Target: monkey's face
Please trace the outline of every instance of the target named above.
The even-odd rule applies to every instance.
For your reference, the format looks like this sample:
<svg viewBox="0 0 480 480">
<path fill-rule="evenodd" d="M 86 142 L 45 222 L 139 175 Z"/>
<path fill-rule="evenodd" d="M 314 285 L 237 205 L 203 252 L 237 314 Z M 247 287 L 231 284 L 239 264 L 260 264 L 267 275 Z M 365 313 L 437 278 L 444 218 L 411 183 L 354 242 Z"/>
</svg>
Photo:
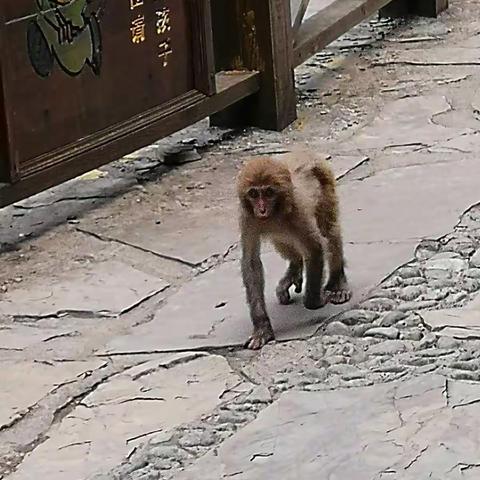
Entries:
<svg viewBox="0 0 480 480">
<path fill-rule="evenodd" d="M 269 185 L 265 186 L 253 186 L 248 189 L 246 193 L 246 200 L 249 204 L 254 215 L 257 219 L 266 220 L 272 216 L 276 210 L 279 200 L 279 192 L 272 186 Z"/>
</svg>

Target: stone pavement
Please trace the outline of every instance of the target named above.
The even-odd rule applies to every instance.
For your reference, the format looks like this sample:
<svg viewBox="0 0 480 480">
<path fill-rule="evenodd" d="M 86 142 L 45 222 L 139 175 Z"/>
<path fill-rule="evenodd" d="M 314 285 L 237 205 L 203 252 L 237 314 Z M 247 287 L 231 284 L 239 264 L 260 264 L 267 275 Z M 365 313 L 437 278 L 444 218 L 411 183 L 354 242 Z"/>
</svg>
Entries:
<svg viewBox="0 0 480 480">
<path fill-rule="evenodd" d="M 108 166 L 0 212 L 0 251 L 0 361 L 0 479 L 27 480 L 46 477 L 55 480 L 277 478 L 439 479 L 478 478 L 480 466 L 477 409 L 480 394 L 480 134 L 479 19 L 475 1 L 453 1 L 449 11 L 438 20 L 412 19 L 403 26 L 386 20 L 366 22 L 298 69 L 299 120 L 285 132 L 210 130 L 202 123 Z M 248 352 L 239 347 L 250 331 L 239 274 L 233 177 L 247 157 L 266 152 L 280 155 L 293 143 L 329 153 L 339 186 L 349 275 L 355 294 L 350 304 L 307 313 L 298 303 L 283 308 L 275 304 L 272 286 L 284 265 L 270 249 L 266 248 L 267 294 L 278 341 L 257 352 Z"/>
</svg>

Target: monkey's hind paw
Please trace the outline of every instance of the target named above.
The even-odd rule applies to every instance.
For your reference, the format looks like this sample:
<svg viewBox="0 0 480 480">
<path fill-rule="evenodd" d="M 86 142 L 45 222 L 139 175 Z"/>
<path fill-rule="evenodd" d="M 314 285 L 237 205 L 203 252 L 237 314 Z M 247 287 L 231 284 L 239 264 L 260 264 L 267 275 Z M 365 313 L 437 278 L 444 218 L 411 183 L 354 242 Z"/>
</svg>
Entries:
<svg viewBox="0 0 480 480">
<path fill-rule="evenodd" d="M 254 330 L 253 335 L 246 341 L 245 348 L 252 350 L 259 350 L 270 341 L 274 340 L 274 334 L 271 328 L 265 328 L 259 329 Z"/>
<path fill-rule="evenodd" d="M 329 302 L 333 304 L 341 304 L 346 303 L 350 300 L 352 296 L 352 292 L 348 289 L 341 289 L 337 290 L 329 291 L 326 292 L 328 297 Z"/>
<path fill-rule="evenodd" d="M 281 305 L 287 305 L 291 303 L 291 298 L 288 287 L 287 289 L 279 285 L 276 290 L 276 295 L 278 300 Z"/>
</svg>

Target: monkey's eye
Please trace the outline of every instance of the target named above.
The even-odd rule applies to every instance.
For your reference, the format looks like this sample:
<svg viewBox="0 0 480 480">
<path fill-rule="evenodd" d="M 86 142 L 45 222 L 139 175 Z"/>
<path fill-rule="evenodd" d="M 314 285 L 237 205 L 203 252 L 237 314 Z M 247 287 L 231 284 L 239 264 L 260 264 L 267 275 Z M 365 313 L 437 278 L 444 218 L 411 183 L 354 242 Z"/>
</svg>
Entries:
<svg viewBox="0 0 480 480">
<path fill-rule="evenodd" d="M 247 193 L 250 198 L 255 199 L 259 197 L 259 193 L 257 189 L 253 188 L 250 188 Z"/>
<path fill-rule="evenodd" d="M 275 194 L 275 190 L 271 187 L 267 187 L 264 192 L 264 195 L 269 198 L 273 197 Z"/>
</svg>

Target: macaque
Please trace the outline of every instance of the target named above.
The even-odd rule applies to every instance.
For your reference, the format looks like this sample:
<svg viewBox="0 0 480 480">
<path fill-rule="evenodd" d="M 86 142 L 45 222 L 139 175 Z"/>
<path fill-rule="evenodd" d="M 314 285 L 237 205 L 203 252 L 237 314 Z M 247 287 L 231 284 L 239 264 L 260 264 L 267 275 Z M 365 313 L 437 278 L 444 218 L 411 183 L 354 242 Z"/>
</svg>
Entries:
<svg viewBox="0 0 480 480">
<path fill-rule="evenodd" d="M 241 171 L 238 180 L 238 194 L 240 202 L 240 221 L 242 254 L 241 269 L 254 332 L 244 346 L 250 349 L 260 349 L 275 337 L 266 308 L 264 292 L 264 275 L 260 252 L 262 240 L 269 240 L 281 256 L 288 262 L 288 266 L 276 289 L 276 295 L 280 304 L 287 304 L 291 302 L 290 288 L 294 287 L 296 293 L 302 293 L 305 271 L 305 287 L 303 301 L 305 308 L 314 310 L 324 306 L 327 301 L 336 304 L 348 302 L 351 296 L 344 268 L 344 258 L 341 231 L 338 219 L 338 205 L 335 177 L 326 160 L 313 157 L 307 152 L 285 154 L 275 160 L 270 157 L 259 157 L 247 162 Z M 329 277 L 324 286 L 324 258 L 327 258 Z"/>
</svg>

